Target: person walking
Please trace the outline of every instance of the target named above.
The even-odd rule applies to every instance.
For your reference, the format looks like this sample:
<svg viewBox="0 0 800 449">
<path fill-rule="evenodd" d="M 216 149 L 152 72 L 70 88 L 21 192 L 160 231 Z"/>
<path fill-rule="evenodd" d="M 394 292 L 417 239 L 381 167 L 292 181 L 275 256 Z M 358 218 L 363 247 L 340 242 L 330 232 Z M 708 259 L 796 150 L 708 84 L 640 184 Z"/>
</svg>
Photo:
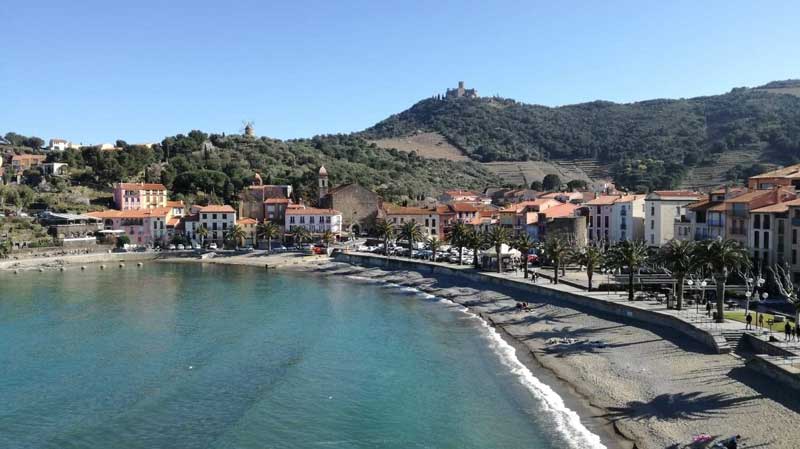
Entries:
<svg viewBox="0 0 800 449">
<path fill-rule="evenodd" d="M 787 320 L 784 327 L 785 337 L 785 341 L 788 341 L 792 333 L 792 327 L 788 320 Z"/>
<path fill-rule="evenodd" d="M 711 316 L 712 306 L 711 301 L 707 301 L 706 304 L 707 315 L 710 316 Z"/>
<path fill-rule="evenodd" d="M 762 314 L 761 313 L 758 317 L 758 326 L 761 328 L 765 327 L 764 326 L 764 315 Z"/>
<path fill-rule="evenodd" d="M 752 330 L 752 316 L 750 312 L 749 311 L 746 317 L 746 330 Z"/>
</svg>

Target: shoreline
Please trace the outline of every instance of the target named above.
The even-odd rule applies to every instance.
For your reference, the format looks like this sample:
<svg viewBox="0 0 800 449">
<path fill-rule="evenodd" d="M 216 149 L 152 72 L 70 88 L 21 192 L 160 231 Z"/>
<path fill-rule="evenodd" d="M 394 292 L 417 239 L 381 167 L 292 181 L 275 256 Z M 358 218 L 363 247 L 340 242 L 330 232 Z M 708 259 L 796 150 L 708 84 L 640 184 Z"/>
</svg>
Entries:
<svg viewBox="0 0 800 449">
<path fill-rule="evenodd" d="M 793 448 L 787 429 L 800 426 L 800 404 L 785 398 L 785 392 L 748 368 L 742 360 L 726 354 L 710 354 L 678 333 L 626 321 L 622 318 L 587 311 L 551 298 L 530 297 L 518 291 L 508 291 L 497 285 L 479 282 L 441 273 L 420 273 L 411 269 L 376 268 L 336 261 L 325 256 L 309 256 L 290 253 L 268 255 L 251 253 L 204 259 L 163 253 L 145 255 L 131 254 L 160 263 L 199 263 L 253 266 L 273 270 L 341 277 L 356 276 L 370 281 L 396 284 L 449 300 L 466 308 L 494 329 L 515 351 L 520 363 L 544 383 L 555 390 L 569 408 L 579 414 L 581 423 L 612 449 L 680 448 L 689 443 L 693 435 L 707 433 L 722 438 L 739 433 L 745 437 L 745 447 L 764 446 L 783 449 Z M 549 345 L 546 337 L 567 337 L 582 340 L 579 344 Z M 516 301 L 530 302 L 536 311 L 529 313 L 512 310 Z M 103 256 L 120 258 L 123 252 Z M 758 421 L 747 418 L 759 415 Z"/>
</svg>

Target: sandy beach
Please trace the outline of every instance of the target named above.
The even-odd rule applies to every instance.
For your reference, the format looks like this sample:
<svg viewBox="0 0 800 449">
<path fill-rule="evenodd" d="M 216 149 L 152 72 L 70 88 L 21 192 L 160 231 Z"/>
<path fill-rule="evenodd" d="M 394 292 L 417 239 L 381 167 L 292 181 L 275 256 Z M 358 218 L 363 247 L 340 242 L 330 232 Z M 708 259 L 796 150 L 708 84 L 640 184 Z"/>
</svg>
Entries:
<svg viewBox="0 0 800 449">
<path fill-rule="evenodd" d="M 684 336 L 665 328 L 634 325 L 617 316 L 603 316 L 543 298 L 523 297 L 517 292 L 482 285 L 452 276 L 426 277 L 414 271 L 387 271 L 335 262 L 323 256 L 306 256 L 293 253 L 266 255 L 257 253 L 199 259 L 196 255 L 150 254 L 148 259 L 171 263 L 200 263 L 246 265 L 270 269 L 311 272 L 329 276 L 351 277 L 408 286 L 464 306 L 491 323 L 514 344 L 521 360 L 534 372 L 545 370 L 565 386 L 558 393 L 568 395 L 589 427 L 616 448 L 682 448 L 691 442 L 692 436 L 705 433 L 721 438 L 741 433 L 745 447 L 766 447 L 780 449 L 793 449 L 799 446 L 791 435 L 800 425 L 800 400 L 792 393 L 745 367 L 744 360 L 735 355 L 713 354 Z M 147 260 L 146 254 L 121 254 L 63 257 L 58 266 L 70 268 L 85 263 L 122 260 Z M 518 301 L 528 302 L 532 310 L 520 311 L 514 307 Z M 17 265 L 35 270 L 36 263 L 16 261 Z M 15 269 L 8 261 L 2 261 L 0 269 Z"/>
</svg>

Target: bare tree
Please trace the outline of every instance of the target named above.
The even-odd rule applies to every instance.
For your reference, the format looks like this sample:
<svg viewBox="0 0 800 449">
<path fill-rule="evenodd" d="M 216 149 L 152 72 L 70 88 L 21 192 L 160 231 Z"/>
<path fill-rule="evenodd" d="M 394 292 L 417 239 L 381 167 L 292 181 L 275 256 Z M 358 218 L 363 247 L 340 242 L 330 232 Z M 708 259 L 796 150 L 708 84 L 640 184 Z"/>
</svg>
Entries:
<svg viewBox="0 0 800 449">
<path fill-rule="evenodd" d="M 776 264 L 774 267 L 770 267 L 769 269 L 778 288 L 780 295 L 793 305 L 795 310 L 795 326 L 800 322 L 800 298 L 798 298 L 798 291 L 791 279 L 791 271 L 788 266 L 784 267 Z"/>
</svg>

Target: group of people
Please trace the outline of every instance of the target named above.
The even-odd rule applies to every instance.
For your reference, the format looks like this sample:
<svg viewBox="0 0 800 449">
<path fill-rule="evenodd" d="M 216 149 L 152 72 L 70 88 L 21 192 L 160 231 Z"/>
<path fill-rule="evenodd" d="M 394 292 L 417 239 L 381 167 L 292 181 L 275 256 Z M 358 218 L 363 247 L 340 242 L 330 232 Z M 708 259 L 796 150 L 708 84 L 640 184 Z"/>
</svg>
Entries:
<svg viewBox="0 0 800 449">
<path fill-rule="evenodd" d="M 531 308 L 527 302 L 517 302 L 515 308 L 520 311 L 532 311 L 533 309 Z"/>
<path fill-rule="evenodd" d="M 784 325 L 785 341 L 800 341 L 800 331 L 798 328 L 798 324 L 793 325 L 787 320 Z M 753 318 L 752 313 L 748 312 L 745 318 L 746 326 L 746 330 L 752 330 L 753 328 L 752 324 Z M 759 313 L 758 318 L 758 326 L 763 328 L 764 324 L 764 315 Z"/>
</svg>

